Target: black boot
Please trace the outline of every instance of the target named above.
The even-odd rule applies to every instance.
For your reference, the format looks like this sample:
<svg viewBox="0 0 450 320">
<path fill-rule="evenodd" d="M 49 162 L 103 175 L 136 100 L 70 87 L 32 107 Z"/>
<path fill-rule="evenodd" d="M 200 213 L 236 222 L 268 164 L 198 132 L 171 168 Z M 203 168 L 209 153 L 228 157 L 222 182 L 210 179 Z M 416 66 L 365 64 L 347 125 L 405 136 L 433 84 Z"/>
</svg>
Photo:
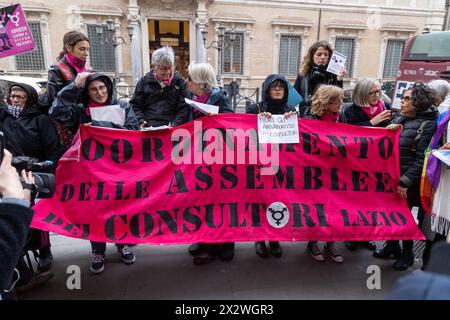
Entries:
<svg viewBox="0 0 450 320">
<path fill-rule="evenodd" d="M 271 242 L 273 241 L 269 242 L 270 251 L 273 256 L 277 258 L 280 258 L 282 255 L 282 250 L 280 245 L 279 242 Z"/>
<path fill-rule="evenodd" d="M 348 250 L 353 251 L 354 251 L 358 248 L 357 247 L 358 242 L 352 241 L 346 241 L 345 244 Z"/>
<path fill-rule="evenodd" d="M 234 243 L 230 242 L 232 243 L 223 243 L 221 244 L 222 248 L 221 252 L 219 254 L 220 259 L 224 261 L 229 261 L 233 259 L 234 255 Z"/>
<path fill-rule="evenodd" d="M 399 271 L 403 271 L 408 269 L 408 267 L 412 266 L 414 263 L 414 255 L 412 251 L 410 250 L 403 250 L 401 254 L 400 259 L 395 262 L 393 266 L 394 270 Z"/>
<path fill-rule="evenodd" d="M 207 245 L 203 243 L 194 243 L 189 246 L 188 251 L 191 255 L 196 256 L 201 254 L 206 251 L 206 249 Z"/>
<path fill-rule="evenodd" d="M 388 240 L 386 244 L 383 249 L 374 251 L 373 253 L 373 257 L 384 259 L 399 259 L 402 251 L 401 250 L 400 246 L 397 240 Z"/>
<path fill-rule="evenodd" d="M 38 264 L 37 269 L 41 272 L 46 272 L 50 270 L 51 268 L 53 257 L 49 246 L 40 250 L 39 251 Z"/>
<path fill-rule="evenodd" d="M 265 246 L 265 242 L 263 241 L 258 241 L 260 242 L 255 242 L 255 250 L 257 255 L 262 258 L 267 258 L 269 254 L 267 247 Z"/>
</svg>

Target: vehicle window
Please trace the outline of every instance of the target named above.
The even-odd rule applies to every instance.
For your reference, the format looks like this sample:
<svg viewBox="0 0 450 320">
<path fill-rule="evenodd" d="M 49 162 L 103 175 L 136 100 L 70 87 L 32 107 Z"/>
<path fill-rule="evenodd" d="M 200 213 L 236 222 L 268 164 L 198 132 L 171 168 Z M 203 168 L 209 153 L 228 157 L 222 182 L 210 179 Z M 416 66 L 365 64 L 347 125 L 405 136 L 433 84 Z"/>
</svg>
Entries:
<svg viewBox="0 0 450 320">
<path fill-rule="evenodd" d="M 433 33 L 421 35 L 418 35 L 414 40 L 410 48 L 410 50 L 407 56 L 407 60 L 450 60 L 450 32 L 436 32 L 438 33 Z"/>
</svg>

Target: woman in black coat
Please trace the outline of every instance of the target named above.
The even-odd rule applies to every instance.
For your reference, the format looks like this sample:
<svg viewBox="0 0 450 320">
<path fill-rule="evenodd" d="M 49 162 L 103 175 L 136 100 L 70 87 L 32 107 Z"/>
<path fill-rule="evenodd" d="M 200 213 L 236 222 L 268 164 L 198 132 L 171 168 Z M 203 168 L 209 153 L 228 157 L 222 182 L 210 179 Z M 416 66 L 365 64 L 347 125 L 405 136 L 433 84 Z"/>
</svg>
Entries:
<svg viewBox="0 0 450 320">
<path fill-rule="evenodd" d="M 262 86 L 262 102 L 251 106 L 245 111 L 248 113 L 261 114 L 270 118 L 273 113 L 278 115 L 283 114 L 287 116 L 296 112 L 295 108 L 287 106 L 288 96 L 288 84 L 284 76 L 277 74 L 272 74 L 267 76 Z M 262 258 L 268 257 L 269 253 L 264 241 L 259 241 L 255 243 L 256 254 Z M 273 256 L 278 258 L 282 256 L 282 250 L 278 241 L 270 241 L 269 243 L 270 251 Z"/>
<path fill-rule="evenodd" d="M 331 57 L 333 53 L 332 45 L 326 41 L 317 41 L 310 47 L 302 65 L 301 70 L 295 82 L 294 87 L 297 91 L 304 99 L 304 101 L 300 107 L 300 115 L 302 115 L 308 103 L 318 87 L 323 84 L 340 86 L 338 87 L 343 88 L 343 79 L 347 73 L 344 67 L 338 76 L 335 75 L 326 71 Z"/>
<path fill-rule="evenodd" d="M 36 158 L 40 161 L 49 160 L 53 162 L 55 169 L 59 158 L 63 155 L 65 148 L 60 144 L 58 134 L 54 126 L 47 115 L 43 115 L 38 109 L 38 96 L 36 90 L 27 84 L 15 83 L 10 87 L 7 99 L 9 105 L 0 108 L 0 120 L 3 129 L 7 131 L 7 137 L 13 141 L 7 141 L 7 144 L 16 146 L 14 156 L 21 155 Z M 38 270 L 44 272 L 50 270 L 52 257 L 50 246 L 49 233 L 32 228 L 32 236 L 28 244 L 29 248 L 39 250 Z"/>
<path fill-rule="evenodd" d="M 399 138 L 400 158 L 400 179 L 398 189 L 398 193 L 400 197 L 407 200 L 409 208 L 415 207 L 419 207 L 418 218 L 420 227 L 423 221 L 424 215 L 424 210 L 421 204 L 420 193 L 420 183 L 422 170 L 424 162 L 424 153 L 430 142 L 436 130 L 437 126 L 436 120 L 438 115 L 438 111 L 434 106 L 434 96 L 432 90 L 422 83 L 416 83 L 412 88 L 405 91 L 401 100 L 401 113 L 394 117 L 392 124 L 402 126 L 402 131 Z M 401 249 L 398 240 L 389 240 L 384 248 L 380 251 L 374 253 L 374 257 L 387 258 L 392 256 L 400 258 L 394 263 L 393 268 L 398 271 L 405 270 L 414 263 L 413 244 L 413 240 L 403 240 L 403 248 Z"/>
</svg>

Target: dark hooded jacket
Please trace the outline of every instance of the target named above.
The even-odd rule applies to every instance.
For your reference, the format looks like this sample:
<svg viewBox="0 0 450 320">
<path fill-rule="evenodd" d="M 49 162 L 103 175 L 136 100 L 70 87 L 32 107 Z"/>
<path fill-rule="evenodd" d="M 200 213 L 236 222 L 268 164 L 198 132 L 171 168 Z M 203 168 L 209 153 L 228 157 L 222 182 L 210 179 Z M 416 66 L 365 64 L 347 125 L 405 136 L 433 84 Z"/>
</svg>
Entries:
<svg viewBox="0 0 450 320">
<path fill-rule="evenodd" d="M 153 126 L 153 127 L 171 124 L 173 126 L 177 126 L 187 122 L 190 106 L 184 101 L 188 93 L 185 81 L 175 70 L 172 82 L 169 86 L 162 88 L 158 80 L 155 77 L 153 69 L 139 81 L 136 87 L 133 97 L 130 101 L 130 104 L 134 110 L 141 125 L 145 120 L 148 126 Z"/>
<path fill-rule="evenodd" d="M 433 107 L 425 111 L 417 113 L 415 117 L 407 117 L 401 114 L 396 115 L 391 122 L 395 124 L 400 124 L 404 127 L 401 132 L 399 140 L 400 156 L 400 171 L 401 175 L 400 180 L 400 184 L 404 187 L 415 187 L 418 191 L 424 160 L 424 153 L 430 142 L 437 128 L 436 120 L 438 115 L 436 109 Z M 423 131 L 418 139 L 415 138 L 418 136 L 418 131 L 424 121 L 427 121 L 423 127 Z"/>
<path fill-rule="evenodd" d="M 44 94 L 39 97 L 39 104 L 42 112 L 47 114 L 50 107 L 60 91 L 69 84 L 73 82 L 77 76 L 77 72 L 74 68 L 70 66 L 65 57 L 64 57 L 49 68 L 47 86 L 47 90 Z"/>
<path fill-rule="evenodd" d="M 362 109 L 362 107 L 352 103 L 344 108 L 344 112 L 346 116 L 348 123 L 353 125 L 362 126 L 373 126 L 370 122 L 371 119 L 369 117 Z M 384 110 L 391 110 L 391 106 L 389 102 L 382 101 L 384 108 Z M 380 123 L 375 127 L 385 127 L 389 124 L 388 120 Z"/>
<path fill-rule="evenodd" d="M 262 100 L 260 103 L 251 105 L 245 112 L 248 113 L 258 114 L 262 112 L 269 112 L 272 114 L 284 114 L 291 111 L 296 111 L 295 107 L 290 107 L 287 105 L 289 92 L 288 91 L 287 81 L 284 76 L 277 74 L 272 74 L 267 76 L 262 86 Z M 285 90 L 283 98 L 280 100 L 274 100 L 270 98 L 270 84 L 277 80 L 281 81 L 285 83 Z"/>
<path fill-rule="evenodd" d="M 139 130 L 139 125 L 136 116 L 133 110 L 127 102 L 118 100 L 112 97 L 114 88 L 111 80 L 108 76 L 97 73 L 90 76 L 86 81 L 85 85 L 81 88 L 76 87 L 75 83 L 71 83 L 59 92 L 49 111 L 50 117 L 67 128 L 73 133 L 76 133 L 81 124 L 92 122 L 92 126 L 108 127 L 113 128 L 133 130 Z M 107 105 L 118 105 L 125 110 L 125 121 L 124 126 L 105 121 L 93 121 L 91 117 L 87 112 L 87 107 L 90 101 L 87 90 L 88 84 L 95 80 L 99 80 L 106 84 L 108 95 Z"/>
<path fill-rule="evenodd" d="M 37 103 L 38 97 L 36 90 L 32 87 L 26 84 L 16 83 L 11 86 L 20 87 L 28 94 L 27 102 L 18 119 L 9 113 L 6 106 L 0 108 L 0 121 L 7 132 L 7 139 L 13 140 L 6 144 L 19 145 L 23 155 L 36 158 L 40 161 L 51 160 L 56 164 L 58 160 L 65 151 L 64 147 L 60 144 L 58 134 L 54 126 L 48 116 L 40 113 Z M 16 155 L 20 154 L 18 150 L 11 150 Z M 10 87 L 8 97 L 12 93 Z"/>
<path fill-rule="evenodd" d="M 226 92 L 222 89 L 218 88 L 213 88 L 213 89 L 209 98 L 206 104 L 218 106 L 219 108 L 218 114 L 219 113 L 234 113 L 234 112 L 231 107 L 230 101 L 228 97 Z M 202 115 L 198 116 L 194 116 L 193 108 L 191 107 L 189 112 L 188 121 L 191 121 L 198 118 L 202 116 Z M 194 98 L 193 97 L 192 93 L 188 93 L 188 94 L 187 98 L 192 100 Z"/>
</svg>

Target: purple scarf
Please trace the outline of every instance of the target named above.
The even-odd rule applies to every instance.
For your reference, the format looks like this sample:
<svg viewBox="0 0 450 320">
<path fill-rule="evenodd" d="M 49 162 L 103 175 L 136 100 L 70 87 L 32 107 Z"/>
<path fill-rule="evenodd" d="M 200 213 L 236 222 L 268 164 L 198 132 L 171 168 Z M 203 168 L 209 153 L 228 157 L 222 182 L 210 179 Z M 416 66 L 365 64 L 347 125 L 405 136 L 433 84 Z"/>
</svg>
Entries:
<svg viewBox="0 0 450 320">
<path fill-rule="evenodd" d="M 440 160 L 430 153 L 427 161 L 426 176 L 433 187 L 436 191 L 440 181 L 440 175 L 441 171 Z M 437 130 L 432 139 L 430 147 L 431 150 L 436 149 L 439 145 L 441 141 L 441 138 L 445 130 L 446 126 L 450 119 L 450 113 L 448 110 L 439 122 Z"/>
</svg>

